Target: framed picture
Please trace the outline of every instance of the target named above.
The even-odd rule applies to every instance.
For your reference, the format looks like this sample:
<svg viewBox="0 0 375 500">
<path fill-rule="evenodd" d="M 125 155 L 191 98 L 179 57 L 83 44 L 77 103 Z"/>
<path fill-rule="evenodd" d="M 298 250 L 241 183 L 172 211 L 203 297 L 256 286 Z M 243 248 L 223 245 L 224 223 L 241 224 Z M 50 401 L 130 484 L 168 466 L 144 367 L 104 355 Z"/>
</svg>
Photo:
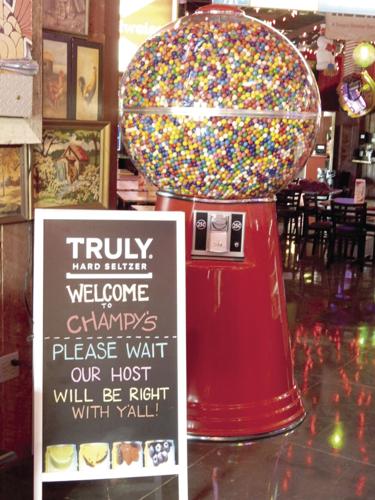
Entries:
<svg viewBox="0 0 375 500">
<path fill-rule="evenodd" d="M 73 106 L 73 117 L 77 120 L 100 120 L 102 111 L 102 66 L 101 62 L 102 54 L 102 45 L 94 42 L 73 38 L 72 45 L 73 86 L 75 96 Z"/>
<path fill-rule="evenodd" d="M 73 122 L 44 121 L 42 143 L 34 146 L 32 161 L 33 185 L 33 208 L 99 208 L 108 207 L 109 195 L 109 172 L 110 124 L 106 122 L 89 123 L 85 122 Z"/>
<path fill-rule="evenodd" d="M 71 113 L 72 99 L 69 99 L 71 84 L 71 37 L 63 34 L 48 32 L 43 32 L 43 117 L 54 119 L 67 119 L 71 117 Z"/>
<path fill-rule="evenodd" d="M 88 35 L 89 5 L 89 0 L 44 0 L 43 5 L 43 27 L 51 30 L 81 35 Z"/>
<path fill-rule="evenodd" d="M 14 59 L 31 58 L 32 40 L 32 0 L 0 0 L 0 59 Z"/>
<path fill-rule="evenodd" d="M 17 222 L 27 220 L 30 215 L 30 153 L 29 146 L 0 146 L 0 224 Z"/>
</svg>

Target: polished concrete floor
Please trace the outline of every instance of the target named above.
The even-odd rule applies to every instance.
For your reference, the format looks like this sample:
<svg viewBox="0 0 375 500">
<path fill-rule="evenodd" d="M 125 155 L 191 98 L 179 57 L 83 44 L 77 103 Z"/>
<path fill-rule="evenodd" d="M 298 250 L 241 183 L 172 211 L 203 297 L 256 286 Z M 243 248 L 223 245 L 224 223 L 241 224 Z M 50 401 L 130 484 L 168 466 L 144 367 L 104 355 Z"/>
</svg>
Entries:
<svg viewBox="0 0 375 500">
<path fill-rule="evenodd" d="M 328 271 L 321 259 L 307 256 L 298 262 L 291 247 L 283 250 L 284 274 L 296 377 L 302 393 L 308 416 L 300 426 L 288 434 L 248 443 L 235 444 L 189 443 L 189 500 L 321 500 L 375 499 L 375 268 L 367 264 L 361 274 L 354 264 L 334 263 Z M 97 500 L 137 499 L 177 500 L 176 480 L 172 478 L 162 483 L 158 480 L 123 480 L 49 485 L 43 497 L 48 500 Z M 8 468 L 0 474 L 0 499 L 27 500 L 32 498 L 31 464 L 27 463 Z"/>
</svg>

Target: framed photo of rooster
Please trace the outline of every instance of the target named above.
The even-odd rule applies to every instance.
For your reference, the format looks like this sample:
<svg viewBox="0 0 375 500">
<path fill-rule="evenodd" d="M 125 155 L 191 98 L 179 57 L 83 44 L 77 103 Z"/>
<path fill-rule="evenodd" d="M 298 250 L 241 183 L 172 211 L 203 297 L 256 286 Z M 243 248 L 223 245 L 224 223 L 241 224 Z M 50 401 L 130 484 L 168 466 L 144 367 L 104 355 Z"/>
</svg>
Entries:
<svg viewBox="0 0 375 500">
<path fill-rule="evenodd" d="M 64 34 L 49 32 L 43 32 L 43 117 L 53 119 L 69 119 L 72 115 L 72 99 L 69 97 L 71 88 L 71 43 L 72 37 Z"/>
<path fill-rule="evenodd" d="M 73 38 L 72 45 L 73 87 L 74 92 L 73 113 L 73 119 L 78 120 L 89 120 L 94 121 L 101 120 L 102 114 L 102 45 L 98 43 L 93 42 L 82 39 Z"/>
</svg>

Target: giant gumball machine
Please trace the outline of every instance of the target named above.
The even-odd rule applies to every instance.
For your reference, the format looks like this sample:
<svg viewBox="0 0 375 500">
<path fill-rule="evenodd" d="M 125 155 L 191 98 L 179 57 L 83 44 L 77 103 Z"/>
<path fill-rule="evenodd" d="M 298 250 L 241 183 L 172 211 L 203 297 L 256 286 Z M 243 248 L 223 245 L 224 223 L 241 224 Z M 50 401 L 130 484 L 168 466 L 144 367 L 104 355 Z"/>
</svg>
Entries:
<svg viewBox="0 0 375 500">
<path fill-rule="evenodd" d="M 210 5 L 167 26 L 141 46 L 124 74 L 121 85 L 122 121 L 127 151 L 147 178 L 158 187 L 156 210 L 184 211 L 186 220 L 188 431 L 190 436 L 202 439 L 235 440 L 257 438 L 291 430 L 303 420 L 305 413 L 293 373 L 275 206 L 275 193 L 294 178 L 309 157 L 320 120 L 320 102 L 318 89 L 312 73 L 300 54 L 284 36 L 264 23 L 247 16 L 237 7 Z"/>
</svg>

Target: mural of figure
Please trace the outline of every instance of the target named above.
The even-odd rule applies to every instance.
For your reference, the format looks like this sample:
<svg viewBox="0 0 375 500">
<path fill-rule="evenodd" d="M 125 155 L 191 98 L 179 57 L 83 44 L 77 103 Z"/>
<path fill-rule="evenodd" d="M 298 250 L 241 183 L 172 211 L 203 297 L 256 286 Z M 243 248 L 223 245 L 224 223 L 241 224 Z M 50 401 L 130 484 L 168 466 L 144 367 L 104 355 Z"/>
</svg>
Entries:
<svg viewBox="0 0 375 500">
<path fill-rule="evenodd" d="M 32 4 L 31 0 L 0 0 L 0 59 L 18 59 L 26 57 L 30 54 L 32 41 Z"/>
<path fill-rule="evenodd" d="M 69 14 L 70 0 L 58 0 L 57 5 L 57 17 L 60 19 L 67 19 Z"/>
<path fill-rule="evenodd" d="M 57 14 L 60 19 L 64 19 L 73 18 L 77 15 L 85 12 L 86 6 L 86 0 L 57 0 Z"/>
<path fill-rule="evenodd" d="M 43 0 L 43 21 L 44 27 L 54 30 L 65 31 L 69 33 L 75 33 L 85 35 L 87 35 L 88 25 L 88 16 L 89 0 Z"/>
<path fill-rule="evenodd" d="M 74 9 L 76 13 L 80 13 L 85 12 L 86 6 L 86 0 L 72 0 L 72 2 Z"/>
</svg>

